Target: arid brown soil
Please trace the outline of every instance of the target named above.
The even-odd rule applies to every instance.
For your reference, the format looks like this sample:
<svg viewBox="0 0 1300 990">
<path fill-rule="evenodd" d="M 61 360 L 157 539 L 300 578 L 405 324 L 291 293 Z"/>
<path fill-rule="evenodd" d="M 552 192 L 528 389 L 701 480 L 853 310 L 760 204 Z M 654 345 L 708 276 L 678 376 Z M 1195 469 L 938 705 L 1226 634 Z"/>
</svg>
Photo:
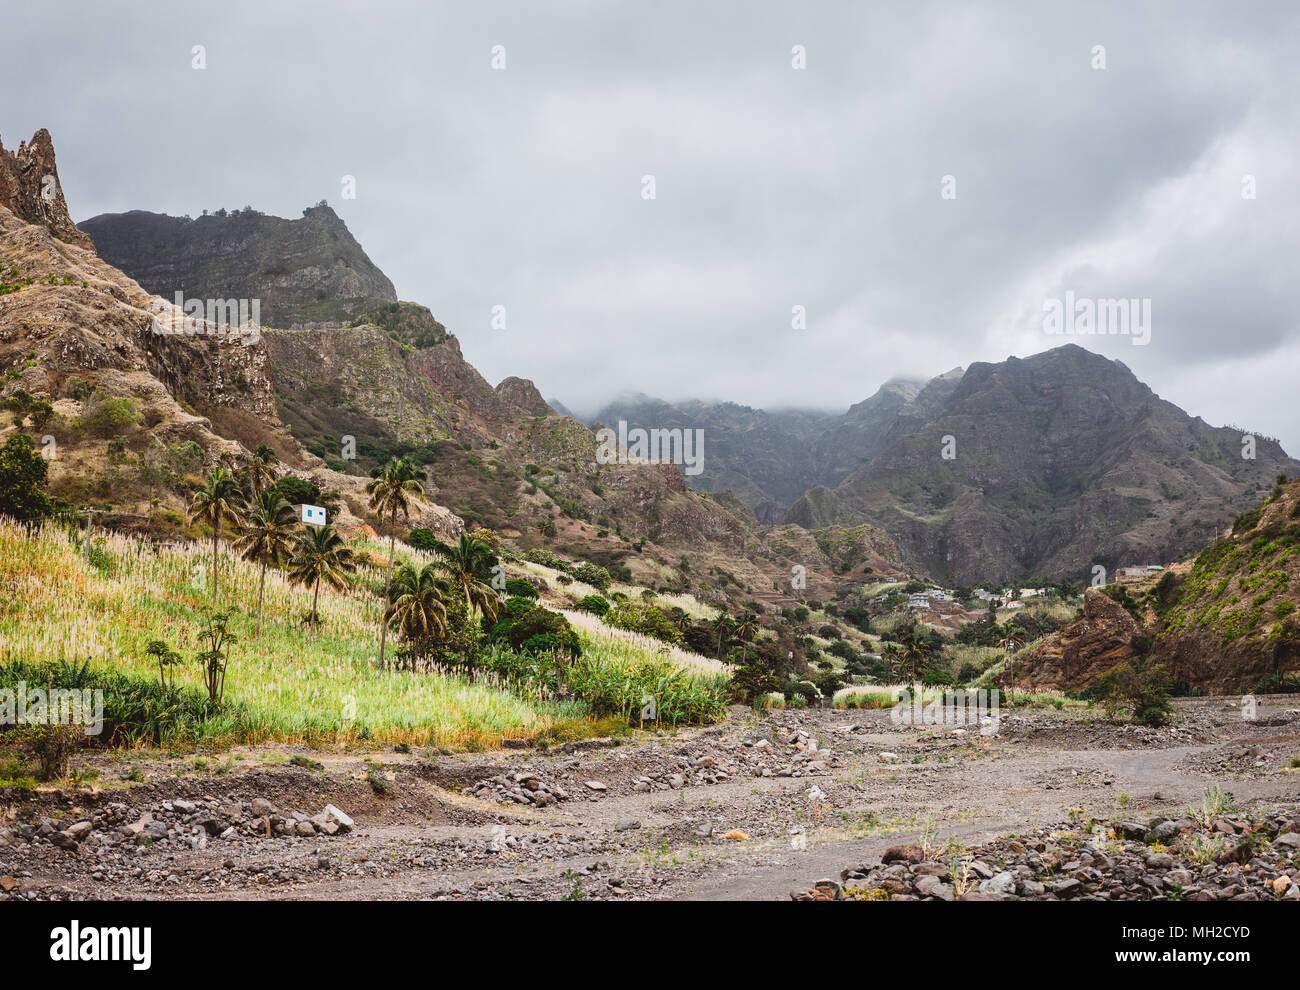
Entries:
<svg viewBox="0 0 1300 990">
<path fill-rule="evenodd" d="M 1082 820 L 1174 818 L 1201 804 L 1205 789 L 1217 783 L 1242 809 L 1300 802 L 1300 702 L 1265 698 L 1250 722 L 1235 698 L 1180 700 L 1176 725 L 1143 731 L 1086 711 L 1005 710 L 998 735 L 895 726 L 886 711 L 731 712 L 723 724 L 661 735 L 641 734 L 621 743 L 445 756 L 421 752 L 328 752 L 275 746 L 199 756 L 101 754 L 83 757 L 73 766 L 98 773 L 91 785 L 57 792 L 0 792 L 0 899 L 324 899 L 716 899 L 783 900 L 821 877 L 838 877 L 845 866 L 878 862 L 885 849 L 926 836 L 972 845 Z M 351 824 L 325 813 L 328 804 Z"/>
</svg>

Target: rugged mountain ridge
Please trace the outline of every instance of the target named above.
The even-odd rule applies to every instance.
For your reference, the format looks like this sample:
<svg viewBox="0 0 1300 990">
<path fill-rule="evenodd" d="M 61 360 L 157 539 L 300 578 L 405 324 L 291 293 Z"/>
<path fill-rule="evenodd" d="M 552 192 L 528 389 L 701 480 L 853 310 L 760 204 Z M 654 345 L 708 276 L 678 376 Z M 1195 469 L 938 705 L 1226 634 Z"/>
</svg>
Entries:
<svg viewBox="0 0 1300 990">
<path fill-rule="evenodd" d="M 174 307 L 99 257 L 92 246 L 58 240 L 59 216 L 30 221 L 0 207 L 0 268 L 5 277 L 0 306 L 0 404 L 50 402 L 41 424 L 58 443 L 51 471 L 53 492 L 73 504 L 95 507 L 104 525 L 145 530 L 164 539 L 197 535 L 182 519 L 187 493 L 222 456 L 242 457 L 263 442 L 275 449 L 284 466 L 341 495 L 334 518 L 346 532 L 356 532 L 368 516 L 363 488 L 371 466 L 398 452 L 429 469 L 432 504 L 408 522 L 451 536 L 469 526 L 491 526 L 522 550 L 540 548 L 604 563 L 661 590 L 692 590 L 704 600 L 791 602 L 796 565 L 807 571 L 807 592 L 829 597 L 853 580 L 848 567 L 868 560 L 878 575 L 902 574 L 893 541 L 869 527 L 834 532 L 834 539 L 783 539 L 776 548 L 739 501 L 691 492 L 676 467 L 624 458 L 598 465 L 594 430 L 553 411 L 530 381 L 510 377 L 492 388 L 462 356 L 457 342 L 424 306 L 387 299 L 344 324 L 267 330 L 247 335 L 224 333 L 202 320 L 178 333 L 156 333 L 155 316 L 168 325 Z M 263 263 L 289 221 L 252 215 L 219 219 L 221 225 L 164 218 L 170 227 L 185 224 L 189 266 L 205 272 L 204 242 L 192 232 L 211 231 L 213 264 L 250 281 L 194 283 L 185 296 L 262 291 Z M 354 242 L 334 216 L 317 210 L 313 225 L 294 227 L 328 242 Z M 37 420 L 26 416 L 0 428 L 0 443 L 15 429 L 34 430 Z M 233 241 L 225 235 L 233 222 L 244 224 Z M 328 280 L 318 301 L 330 306 Z"/>
<path fill-rule="evenodd" d="M 90 247 L 90 240 L 71 220 L 59 180 L 52 139 L 48 130 L 42 128 L 35 132 L 30 142 L 21 142 L 16 152 L 6 151 L 0 142 L 0 205 L 19 218 L 44 227 L 61 240 L 85 247 Z"/>
<path fill-rule="evenodd" d="M 894 442 L 837 487 L 811 489 L 790 509 L 789 520 L 810 527 L 868 522 L 889 531 L 912 566 L 959 584 L 1034 578 L 1088 582 L 1093 567 L 1176 559 L 1200 544 L 1260 496 L 1276 474 L 1300 468 L 1272 439 L 1255 438 L 1255 459 L 1243 459 L 1242 433 L 1232 428 L 1213 428 L 1160 398 L 1121 364 L 1071 344 L 1024 359 L 973 364 L 926 424 Z"/>
<path fill-rule="evenodd" d="M 305 209 L 302 218 L 291 220 L 246 210 L 226 215 L 209 214 L 192 219 L 142 211 L 98 215 L 80 223 L 80 229 L 88 234 L 101 258 L 135 279 L 145 290 L 171 300 L 178 291 L 188 298 L 259 299 L 262 326 L 292 328 L 348 323 L 398 301 L 394 285 L 370 259 L 335 212 L 325 204 Z"/>
<path fill-rule="evenodd" d="M 1029 358 L 955 368 L 927 383 L 893 380 L 840 416 L 806 411 L 771 413 L 731 403 L 665 402 L 645 396 L 626 397 L 602 408 L 594 420 L 608 424 L 624 419 L 630 427 L 704 430 L 704 471 L 688 483 L 703 491 L 733 490 L 763 524 L 790 523 L 809 529 L 869 524 L 891 532 L 910 568 L 955 584 L 1026 579 L 1089 581 L 1093 568 L 1176 559 L 1209 537 L 1255 500 L 1278 472 L 1294 471 L 1297 465 L 1274 441 L 1257 436 L 1254 460 L 1243 460 L 1240 431 L 1213 428 L 1158 397 L 1123 365 L 1069 344 Z"/>
<path fill-rule="evenodd" d="M 785 522 L 790 506 L 812 487 L 837 485 L 855 470 L 881 453 L 889 444 L 923 426 L 960 379 L 960 368 L 925 383 L 896 378 L 884 384 L 876 393 L 839 415 L 813 410 L 767 411 L 729 402 L 708 403 L 694 400 L 672 403 L 644 395 L 627 396 L 606 405 L 589 421 L 610 426 L 624 420 L 629 428 L 698 429 L 704 433 L 707 448 L 702 473 L 688 480 L 691 487 L 703 491 L 733 491 L 764 525 Z"/>
</svg>

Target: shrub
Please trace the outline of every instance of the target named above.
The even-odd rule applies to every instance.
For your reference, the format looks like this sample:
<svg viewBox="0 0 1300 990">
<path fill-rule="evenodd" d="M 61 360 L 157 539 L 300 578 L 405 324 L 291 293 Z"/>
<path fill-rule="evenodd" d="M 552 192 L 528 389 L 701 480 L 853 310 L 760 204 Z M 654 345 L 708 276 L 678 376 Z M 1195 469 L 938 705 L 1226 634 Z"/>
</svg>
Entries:
<svg viewBox="0 0 1300 990">
<path fill-rule="evenodd" d="M 843 675 L 831 670 L 820 673 L 813 678 L 813 682 L 822 696 L 832 697 L 838 689 L 845 685 Z"/>
<path fill-rule="evenodd" d="M 681 640 L 681 633 L 673 624 L 668 614 L 658 607 L 652 604 L 625 599 L 618 602 L 603 617 L 603 621 L 613 626 L 653 637 L 669 643 L 678 644 Z"/>
<path fill-rule="evenodd" d="M 550 551 L 543 548 L 532 548 L 525 553 L 525 560 L 558 570 L 565 571 L 569 570 L 569 565 Z"/>
<path fill-rule="evenodd" d="M 778 680 L 769 668 L 764 665 L 757 657 L 751 655 L 751 659 L 736 669 L 731 676 L 728 686 L 733 698 L 742 703 L 754 704 L 770 694 L 778 690 Z"/>
<path fill-rule="evenodd" d="M 424 527 L 418 527 L 411 530 L 407 540 L 408 544 L 414 548 L 426 553 L 434 553 L 441 544 L 432 530 Z"/>
<path fill-rule="evenodd" d="M 512 578 L 505 581 L 504 590 L 508 596 L 519 598 L 538 599 L 539 593 L 530 582 L 521 578 Z"/>
<path fill-rule="evenodd" d="M 90 397 L 91 391 L 90 386 L 80 377 L 75 375 L 68 378 L 64 384 L 62 392 L 65 396 L 70 397 L 79 402 L 84 402 Z"/>
<path fill-rule="evenodd" d="M 172 690 L 163 687 L 156 676 L 91 669 L 88 663 L 76 664 L 63 661 L 36 663 L 18 660 L 0 665 L 0 687 L 14 689 L 19 681 L 54 689 L 102 690 L 104 699 L 103 730 L 95 740 L 115 746 L 173 745 L 197 742 L 203 736 L 203 722 L 220 714 L 235 726 L 250 725 L 251 721 L 243 705 L 213 705 L 198 688 L 187 686 Z"/>
<path fill-rule="evenodd" d="M 38 778 L 43 781 L 50 781 L 67 776 L 71 753 L 87 738 L 80 726 L 54 723 L 37 726 L 29 730 L 28 747 L 40 763 Z"/>
<path fill-rule="evenodd" d="M 504 613 L 512 620 L 520 617 L 538 607 L 535 601 L 521 596 L 511 596 L 505 600 L 503 607 Z"/>
<path fill-rule="evenodd" d="M 133 399 L 126 397 L 112 397 L 102 390 L 97 390 L 90 398 L 80 419 L 79 425 L 92 435 L 103 438 L 107 438 L 127 432 L 139 422 L 138 404 Z"/>
<path fill-rule="evenodd" d="M 843 617 L 851 624 L 864 633 L 870 633 L 870 615 L 864 608 L 857 606 L 850 606 L 844 610 Z"/>
<path fill-rule="evenodd" d="M 588 562 L 583 562 L 572 569 L 571 573 L 575 580 L 591 585 L 602 592 L 607 591 L 612 581 L 609 571 L 599 565 Z"/>
<path fill-rule="evenodd" d="M 860 656 L 858 652 L 853 646 L 843 639 L 837 639 L 827 647 L 827 652 L 848 662 L 860 661 Z"/>
<path fill-rule="evenodd" d="M 512 648 L 518 652 L 539 652 L 564 651 L 575 658 L 581 655 L 581 647 L 576 633 L 566 618 L 560 613 L 536 606 L 513 622 L 509 632 L 509 641 Z"/>
<path fill-rule="evenodd" d="M 1133 599 L 1124 585 L 1112 583 L 1102 588 L 1103 593 L 1127 610 L 1133 617 L 1141 621 L 1141 614 L 1138 603 Z"/>
<path fill-rule="evenodd" d="M 287 475 L 280 479 L 268 490 L 278 492 L 290 505 L 309 504 L 320 505 L 321 491 L 318 485 L 306 479 L 292 475 Z"/>
<path fill-rule="evenodd" d="M 587 595 L 578 602 L 578 608 L 584 611 L 604 617 L 609 611 L 611 606 L 607 599 L 599 595 Z"/>
<path fill-rule="evenodd" d="M 1173 712 L 1166 673 L 1163 665 L 1147 663 L 1141 660 L 1134 661 L 1115 668 L 1100 677 L 1093 685 L 1093 695 L 1112 719 L 1126 711 L 1135 723 L 1154 727 L 1166 724 Z"/>
<path fill-rule="evenodd" d="M 54 508 L 44 490 L 48 475 L 48 462 L 34 450 L 31 439 L 23 433 L 12 435 L 0 451 L 0 513 L 25 523 L 32 523 L 49 515 Z"/>
<path fill-rule="evenodd" d="M 778 688 L 785 697 L 787 702 L 805 705 L 815 702 L 820 695 L 820 691 L 814 683 L 804 680 L 785 680 Z"/>
</svg>

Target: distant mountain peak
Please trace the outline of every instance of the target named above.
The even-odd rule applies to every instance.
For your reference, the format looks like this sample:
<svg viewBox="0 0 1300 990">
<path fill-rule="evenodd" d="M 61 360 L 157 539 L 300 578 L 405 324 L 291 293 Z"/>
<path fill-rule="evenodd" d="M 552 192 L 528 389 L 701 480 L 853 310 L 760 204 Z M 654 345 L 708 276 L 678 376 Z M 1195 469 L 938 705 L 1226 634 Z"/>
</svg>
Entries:
<svg viewBox="0 0 1300 990">
<path fill-rule="evenodd" d="M 249 209 L 205 214 L 194 220 L 138 210 L 123 213 L 98 215 L 80 224 L 104 260 L 128 274 L 149 292 L 171 299 L 178 291 L 188 298 L 259 298 L 263 325 L 288 329 L 342 325 L 361 319 L 398 300 L 393 283 L 369 258 L 338 215 L 325 203 L 306 208 L 301 218 L 290 220 Z"/>
<path fill-rule="evenodd" d="M 1166 561 L 1196 546 L 1240 512 L 1281 471 L 1292 475 L 1299 466 L 1274 442 L 1260 442 L 1255 461 L 1240 458 L 1240 431 L 1211 427 L 1158 397 L 1122 363 L 1072 344 L 1022 358 L 973 363 L 941 400 L 920 394 L 912 411 L 922 419 L 838 485 L 812 490 L 793 504 L 786 521 L 810 528 L 869 523 L 893 534 L 908 564 L 935 577 L 961 583 L 1031 578 L 1085 580 L 1095 564 L 1112 569 L 1131 558 Z"/>
<path fill-rule="evenodd" d="M 553 415 L 556 411 L 549 405 L 531 380 L 511 376 L 504 379 L 495 387 L 495 391 L 505 400 L 535 416 Z"/>
</svg>

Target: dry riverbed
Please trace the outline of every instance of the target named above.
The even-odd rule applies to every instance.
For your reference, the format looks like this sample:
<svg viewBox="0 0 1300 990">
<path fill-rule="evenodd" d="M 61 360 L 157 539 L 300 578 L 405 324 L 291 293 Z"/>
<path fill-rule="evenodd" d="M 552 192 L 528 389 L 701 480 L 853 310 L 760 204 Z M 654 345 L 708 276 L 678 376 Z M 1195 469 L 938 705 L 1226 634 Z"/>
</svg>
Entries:
<svg viewBox="0 0 1300 990">
<path fill-rule="evenodd" d="M 1132 888 L 1165 897 L 1174 886 L 1234 896 L 1263 883 L 1200 881 L 1205 864 L 1165 861 L 1178 853 L 1178 835 L 1151 849 L 1148 833 L 1157 819 L 1182 825 L 1197 823 L 1205 792 L 1216 785 L 1232 797 L 1204 826 L 1211 842 L 1216 828 L 1225 848 L 1251 833 L 1250 848 L 1222 866 L 1249 875 L 1252 855 L 1275 855 L 1267 865 L 1270 895 L 1300 897 L 1277 878 L 1296 876 L 1294 850 L 1274 843 L 1300 818 L 1300 703 L 1295 698 L 1263 699 L 1252 721 L 1234 699 L 1180 699 L 1174 726 L 1152 731 L 1106 721 L 1099 713 L 1051 709 L 1004 711 L 998 735 L 894 726 L 887 712 L 818 710 L 759 714 L 734 708 L 724 723 L 663 734 L 590 742 L 543 751 L 504 750 L 483 755 L 309 750 L 271 746 L 199 756 L 84 754 L 73 765 L 99 774 L 90 785 L 56 791 L 0 792 L 0 899 L 788 899 L 794 896 L 949 896 L 956 892 L 1035 895 L 1046 862 L 1055 880 L 1119 874 L 1124 895 Z M 1151 885 L 1143 876 L 1186 869 L 1188 883 Z M 892 847 L 918 846 L 925 858 L 894 852 L 889 864 L 880 861 Z M 1088 896 L 1087 879 L 1061 889 L 1060 896 Z"/>
</svg>

